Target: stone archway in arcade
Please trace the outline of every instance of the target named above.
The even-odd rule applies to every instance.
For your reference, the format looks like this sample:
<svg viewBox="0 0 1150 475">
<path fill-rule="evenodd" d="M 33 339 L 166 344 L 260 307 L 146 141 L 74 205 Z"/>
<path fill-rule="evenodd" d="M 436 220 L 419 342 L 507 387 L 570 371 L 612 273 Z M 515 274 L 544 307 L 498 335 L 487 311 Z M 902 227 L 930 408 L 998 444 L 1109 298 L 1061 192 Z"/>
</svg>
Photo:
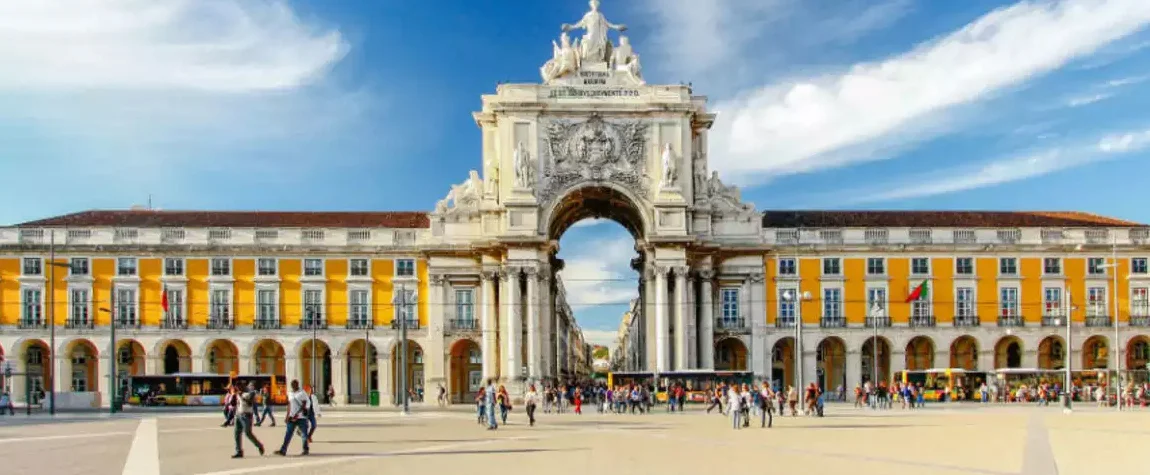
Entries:
<svg viewBox="0 0 1150 475">
<path fill-rule="evenodd" d="M 450 351 L 450 376 L 447 383 L 450 399 L 453 404 L 465 404 L 473 401 L 483 384 L 482 375 L 482 354 L 480 345 L 471 339 L 461 339 L 452 344 Z"/>
<path fill-rule="evenodd" d="M 1007 336 L 1000 339 L 995 346 L 995 369 L 1006 369 L 1022 368 L 1023 349 L 1022 342 L 1017 336 Z"/>
<path fill-rule="evenodd" d="M 873 382 L 877 375 L 877 381 L 890 381 L 891 376 L 890 372 L 891 358 L 891 345 L 885 338 L 877 337 L 877 349 L 875 344 L 876 339 L 872 336 L 863 343 L 861 350 L 861 382 Z M 875 361 L 877 355 L 877 369 L 875 366 Z"/>
<path fill-rule="evenodd" d="M 344 379 L 345 389 L 349 404 L 366 404 L 371 391 L 378 390 L 377 376 L 378 372 L 377 361 L 377 351 L 374 345 L 363 339 L 359 339 L 352 342 L 347 346 L 343 371 L 348 375 Z"/>
<path fill-rule="evenodd" d="M 146 374 L 147 355 L 145 349 L 141 343 L 135 340 L 128 339 L 117 341 L 117 366 L 121 379 L 131 376 L 141 376 Z"/>
<path fill-rule="evenodd" d="M 1066 356 L 1064 340 L 1058 336 L 1049 336 L 1040 341 L 1038 351 L 1038 368 L 1045 370 L 1060 370 L 1065 368 Z"/>
<path fill-rule="evenodd" d="M 48 388 L 48 383 L 53 377 L 53 369 L 50 363 L 51 352 L 47 343 L 40 339 L 26 340 L 22 345 L 18 345 L 14 353 L 20 356 L 17 366 L 17 372 L 26 373 L 27 377 L 21 378 L 13 377 L 12 382 L 12 395 L 15 401 L 26 401 L 25 394 L 31 394 L 31 404 L 36 405 L 41 404 L 42 396 Z M 57 388 L 58 392 L 65 388 Z"/>
<path fill-rule="evenodd" d="M 58 391 L 67 391 L 75 393 L 95 393 L 100 391 L 100 380 L 98 372 L 99 352 L 96 347 L 91 341 L 84 339 L 79 339 L 71 342 L 64 348 L 63 353 L 68 358 L 66 362 L 67 366 L 63 373 L 70 378 L 63 383 L 65 387 L 56 389 Z"/>
<path fill-rule="evenodd" d="M 933 342 L 929 337 L 923 336 L 914 337 L 907 345 L 906 350 L 906 369 L 909 371 L 921 371 L 933 368 L 935 347 Z"/>
<path fill-rule="evenodd" d="M 222 339 L 218 339 L 210 342 L 206 347 L 204 358 L 204 372 L 224 375 L 239 374 L 240 370 L 239 365 L 239 350 L 235 343 L 230 340 Z"/>
<path fill-rule="evenodd" d="M 776 388 L 784 388 L 787 386 L 795 384 L 795 352 L 794 339 L 791 337 L 786 337 L 777 341 L 772 348 L 772 368 L 771 379 Z"/>
<path fill-rule="evenodd" d="M 167 340 L 161 347 L 161 351 L 162 365 L 161 370 L 162 374 L 188 373 L 192 372 L 192 354 L 190 346 L 185 342 L 181 340 Z"/>
<path fill-rule="evenodd" d="M 1150 343 L 1150 338 L 1144 335 L 1140 335 L 1129 340 L 1125 353 L 1125 368 L 1127 375 L 1131 382 L 1138 384 L 1147 382 L 1150 377 Z"/>
<path fill-rule="evenodd" d="M 330 348 L 324 341 L 316 339 L 308 339 L 300 344 L 297 365 L 299 369 L 301 387 L 311 387 L 316 395 L 322 400 L 326 401 L 327 389 L 332 383 L 332 353 Z"/>
<path fill-rule="evenodd" d="M 726 338 L 715 344 L 715 369 L 719 371 L 747 371 L 748 350 L 745 344 L 737 338 Z"/>
<path fill-rule="evenodd" d="M 846 389 L 846 344 L 838 337 L 829 337 L 822 340 L 817 347 L 817 354 L 816 382 L 826 393 L 837 392 L 840 385 Z"/>
<path fill-rule="evenodd" d="M 252 357 L 252 367 L 254 375 L 273 375 L 281 377 L 286 377 L 286 353 L 284 348 L 278 341 L 270 339 L 259 340 L 254 346 Z M 277 384 L 283 386 L 283 381 Z"/>
<path fill-rule="evenodd" d="M 1109 340 L 1104 336 L 1096 335 L 1089 338 L 1083 343 L 1082 358 L 1082 368 L 1085 370 L 1098 369 L 1109 369 Z"/>
<path fill-rule="evenodd" d="M 406 385 L 411 402 L 419 402 L 423 400 L 422 396 L 424 391 L 424 353 L 422 347 L 414 341 L 407 340 Z M 396 342 L 391 350 L 392 373 L 392 396 L 394 403 L 401 405 L 402 401 L 400 397 L 401 383 L 402 347 L 401 342 Z"/>
<path fill-rule="evenodd" d="M 978 347 L 977 340 L 971 336 L 967 335 L 963 335 L 955 339 L 950 346 L 950 360 L 949 367 L 954 368 L 963 369 L 967 371 L 976 371 L 978 360 Z"/>
</svg>

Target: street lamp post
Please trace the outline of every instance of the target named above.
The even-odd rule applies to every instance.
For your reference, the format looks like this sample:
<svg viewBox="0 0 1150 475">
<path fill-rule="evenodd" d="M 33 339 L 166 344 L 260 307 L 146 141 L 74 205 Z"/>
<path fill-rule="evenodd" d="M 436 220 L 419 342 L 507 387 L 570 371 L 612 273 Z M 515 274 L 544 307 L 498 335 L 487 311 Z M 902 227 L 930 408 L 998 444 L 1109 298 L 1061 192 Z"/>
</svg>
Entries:
<svg viewBox="0 0 1150 475">
<path fill-rule="evenodd" d="M 101 308 L 100 310 L 109 314 L 110 331 L 109 372 L 109 414 L 115 414 L 116 410 L 117 387 L 116 376 L 117 371 L 116 352 L 115 350 L 117 345 L 116 334 L 116 328 L 117 324 L 116 319 L 115 295 L 116 291 L 114 284 L 111 288 L 109 300 L 109 308 Z"/>
<path fill-rule="evenodd" d="M 1070 289 L 1065 290 L 1065 309 L 1064 313 L 1066 334 L 1064 351 L 1065 381 L 1063 386 L 1065 395 L 1065 403 L 1064 411 L 1068 413 L 1072 411 L 1072 400 L 1073 394 L 1072 389 L 1073 385 L 1072 380 L 1072 368 L 1071 370 L 1072 359 L 1071 355 L 1072 341 L 1071 325 L 1073 308 Z"/>
<path fill-rule="evenodd" d="M 54 270 L 56 266 L 55 257 L 55 229 L 50 230 L 49 260 L 48 301 L 48 318 L 50 334 L 50 356 L 49 361 L 53 371 L 52 377 L 48 378 L 49 396 L 49 415 L 55 415 L 55 394 L 57 389 L 54 384 L 56 367 L 57 355 L 55 332 L 55 279 Z"/>
<path fill-rule="evenodd" d="M 1112 319 L 1114 338 L 1112 346 L 1114 377 L 1110 384 L 1114 387 L 1114 392 L 1117 410 L 1122 411 L 1121 384 L 1121 361 L 1120 357 L 1122 348 L 1120 337 L 1119 316 L 1120 312 L 1119 305 L 1119 298 L 1118 279 L 1119 265 L 1117 257 L 1117 245 L 1116 236 L 1112 235 L 1111 238 L 1112 244 L 1111 248 L 1112 254 L 1110 263 L 1102 265 L 1101 268 L 1110 270 L 1112 279 L 1113 314 Z"/>
<path fill-rule="evenodd" d="M 789 291 L 789 290 L 784 293 L 784 298 L 795 304 L 795 339 L 796 357 L 794 358 L 796 370 L 796 390 L 803 391 L 803 354 L 802 331 L 803 324 L 802 315 L 802 302 L 811 298 L 810 292 Z"/>
<path fill-rule="evenodd" d="M 400 319 L 401 359 L 400 378 L 400 395 L 402 402 L 402 413 L 406 415 L 410 413 L 407 383 L 408 348 L 407 339 L 407 321 L 406 286 L 405 284 L 400 287 L 400 311 L 399 313 Z"/>
</svg>

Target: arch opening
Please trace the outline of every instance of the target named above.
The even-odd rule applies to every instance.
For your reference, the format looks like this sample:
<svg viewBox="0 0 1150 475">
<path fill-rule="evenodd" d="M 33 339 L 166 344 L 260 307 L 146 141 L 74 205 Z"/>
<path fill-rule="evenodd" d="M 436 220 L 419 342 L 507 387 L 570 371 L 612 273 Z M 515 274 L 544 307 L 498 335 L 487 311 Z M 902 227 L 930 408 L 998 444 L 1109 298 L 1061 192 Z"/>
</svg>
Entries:
<svg viewBox="0 0 1150 475">
<path fill-rule="evenodd" d="M 330 347 L 324 341 L 317 339 L 309 339 L 302 342 L 299 346 L 298 367 L 299 365 L 301 387 L 311 387 L 316 395 L 323 401 L 327 402 L 327 390 L 331 385 L 332 356 Z"/>
<path fill-rule="evenodd" d="M 473 401 L 483 383 L 482 374 L 482 353 L 480 345 L 471 339 L 461 339 L 452 344 L 450 351 L 450 375 L 447 388 L 452 403 L 467 403 Z"/>
<path fill-rule="evenodd" d="M 978 349 L 977 341 L 971 336 L 967 335 L 963 335 L 955 339 L 950 348 L 950 360 L 949 367 L 963 369 L 969 371 L 977 371 Z"/>
<path fill-rule="evenodd" d="M 930 369 L 934 366 L 934 343 L 929 337 L 923 336 L 914 337 L 907 345 L 906 350 L 906 369 L 912 371 L 918 371 Z"/>
<path fill-rule="evenodd" d="M 877 338 L 872 336 L 863 343 L 861 356 L 862 364 L 861 372 L 862 382 L 870 382 L 875 383 L 885 381 L 890 381 L 891 347 L 889 341 L 882 337 Z"/>
<path fill-rule="evenodd" d="M 424 353 L 422 347 L 417 343 L 409 339 L 407 343 L 407 358 L 405 386 L 407 390 L 409 401 L 414 402 L 422 401 L 422 396 L 424 392 Z M 395 404 L 402 404 L 401 393 L 401 357 L 402 347 L 401 342 L 396 342 L 391 351 L 392 377 L 392 396 Z"/>
<path fill-rule="evenodd" d="M 721 371 L 746 371 L 748 351 L 746 345 L 737 338 L 726 338 L 715 343 L 715 369 Z"/>
<path fill-rule="evenodd" d="M 777 341 L 772 348 L 772 374 L 771 378 L 775 387 L 784 389 L 788 386 L 792 386 L 796 383 L 794 379 L 795 373 L 795 349 L 793 337 L 786 337 Z"/>
<path fill-rule="evenodd" d="M 635 200 L 622 191 L 610 186 L 587 186 L 574 189 L 566 193 L 553 207 L 549 214 L 547 234 L 551 240 L 556 240 L 563 236 L 565 232 L 578 222 L 587 219 L 608 219 L 621 225 L 638 241 L 644 238 L 647 228 L 646 219 Z"/>
<path fill-rule="evenodd" d="M 168 340 L 161 346 L 162 350 L 163 364 L 163 374 L 188 373 L 192 371 L 192 354 L 190 346 L 185 342 L 181 340 Z"/>
<path fill-rule="evenodd" d="M 999 340 L 995 346 L 995 369 L 1010 368 L 1022 368 L 1022 361 L 1023 349 L 1021 340 L 1017 337 L 1013 336 L 1008 336 Z"/>
<path fill-rule="evenodd" d="M 66 357 L 67 370 L 63 374 L 69 377 L 65 384 L 69 391 L 74 393 L 99 392 L 98 361 L 99 353 L 95 345 L 91 341 L 84 339 L 77 339 L 68 344 L 63 353 Z M 119 373 L 124 374 L 123 369 Z M 64 388 L 58 388 L 58 392 Z"/>
<path fill-rule="evenodd" d="M 1096 335 L 1089 338 L 1084 342 L 1082 354 L 1083 362 L 1083 369 L 1109 369 L 1109 340 L 1104 336 Z"/>
<path fill-rule="evenodd" d="M 377 350 L 375 345 L 364 339 L 357 339 L 347 345 L 343 370 L 347 376 L 344 378 L 345 388 L 349 403 L 358 404 L 367 403 L 370 392 L 378 389 L 378 382 Z"/>
<path fill-rule="evenodd" d="M 819 343 L 816 354 L 817 362 L 817 367 L 816 371 L 817 383 L 822 390 L 829 393 L 837 393 L 839 388 L 846 388 L 846 345 L 839 337 L 829 337 L 824 339 Z"/>
<path fill-rule="evenodd" d="M 1040 341 L 1038 353 L 1038 365 L 1039 369 L 1050 370 L 1059 370 L 1065 368 L 1066 357 L 1065 346 L 1063 339 L 1057 336 L 1049 336 Z"/>
</svg>

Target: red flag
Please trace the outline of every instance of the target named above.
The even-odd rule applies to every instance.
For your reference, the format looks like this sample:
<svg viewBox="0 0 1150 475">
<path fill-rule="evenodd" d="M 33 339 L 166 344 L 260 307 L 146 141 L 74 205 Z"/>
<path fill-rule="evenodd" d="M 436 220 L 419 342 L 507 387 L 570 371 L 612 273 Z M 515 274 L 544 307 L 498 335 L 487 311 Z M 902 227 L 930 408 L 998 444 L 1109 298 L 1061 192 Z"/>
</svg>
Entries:
<svg viewBox="0 0 1150 475">
<path fill-rule="evenodd" d="M 906 303 L 910 303 L 917 300 L 922 297 L 924 293 L 928 290 L 929 284 L 929 280 L 925 280 L 920 284 L 910 293 L 906 299 Z"/>
<path fill-rule="evenodd" d="M 162 291 L 161 302 L 161 306 L 165 314 L 169 312 L 169 302 L 167 290 L 166 285 L 164 285 Z"/>
</svg>

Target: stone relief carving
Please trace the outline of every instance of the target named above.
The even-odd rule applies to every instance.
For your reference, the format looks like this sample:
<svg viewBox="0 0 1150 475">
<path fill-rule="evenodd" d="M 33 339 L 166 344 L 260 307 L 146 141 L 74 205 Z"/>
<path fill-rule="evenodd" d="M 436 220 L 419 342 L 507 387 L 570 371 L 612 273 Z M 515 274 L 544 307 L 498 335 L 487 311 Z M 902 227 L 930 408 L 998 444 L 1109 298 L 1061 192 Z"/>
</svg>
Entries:
<svg viewBox="0 0 1150 475">
<path fill-rule="evenodd" d="M 548 83 L 556 79 L 561 78 L 579 69 L 581 64 L 578 39 L 573 45 L 567 33 L 563 32 L 560 37 L 560 41 L 558 44 L 553 41 L 553 58 L 546 63 L 541 69 L 541 75 L 544 83 Z"/>
<path fill-rule="evenodd" d="M 623 33 L 628 28 L 621 24 L 611 24 L 598 9 L 600 4 L 600 0 L 589 0 L 590 10 L 583 16 L 580 21 L 574 24 L 562 24 L 562 31 L 566 32 L 577 29 L 584 29 L 584 34 L 581 41 L 581 60 L 589 62 L 607 62 L 611 57 L 613 45 L 608 38 L 608 31 L 613 29 Z"/>
<path fill-rule="evenodd" d="M 452 185 L 451 189 L 445 198 L 439 201 L 436 205 L 435 213 L 439 214 L 450 214 L 461 211 L 478 211 L 482 197 L 483 181 L 479 176 L 477 171 L 471 170 L 468 179 L 459 185 Z"/>
<path fill-rule="evenodd" d="M 740 190 L 735 186 L 729 186 L 722 183 L 717 172 L 712 172 L 711 176 L 696 192 L 696 205 L 718 212 L 727 212 L 748 213 L 753 211 L 753 206 L 742 202 Z"/>
<path fill-rule="evenodd" d="M 674 152 L 670 143 L 665 143 L 662 154 L 662 162 L 663 172 L 661 186 L 666 187 L 671 187 L 675 186 L 677 178 L 677 165 L 676 165 Z"/>
<path fill-rule="evenodd" d="M 516 146 L 513 153 L 513 164 L 515 171 L 516 186 L 520 188 L 528 189 L 534 186 L 535 177 L 534 164 L 531 159 L 531 155 L 526 145 L 523 141 L 519 141 Z"/>
<path fill-rule="evenodd" d="M 570 186 L 581 181 L 611 182 L 625 187 L 645 197 L 648 189 L 646 167 L 646 136 L 648 124 L 641 121 L 608 122 L 594 114 L 590 119 L 581 122 L 562 120 L 553 120 L 542 129 L 545 151 L 548 156 L 536 196 L 543 202 L 550 202 L 559 193 Z"/>
</svg>

